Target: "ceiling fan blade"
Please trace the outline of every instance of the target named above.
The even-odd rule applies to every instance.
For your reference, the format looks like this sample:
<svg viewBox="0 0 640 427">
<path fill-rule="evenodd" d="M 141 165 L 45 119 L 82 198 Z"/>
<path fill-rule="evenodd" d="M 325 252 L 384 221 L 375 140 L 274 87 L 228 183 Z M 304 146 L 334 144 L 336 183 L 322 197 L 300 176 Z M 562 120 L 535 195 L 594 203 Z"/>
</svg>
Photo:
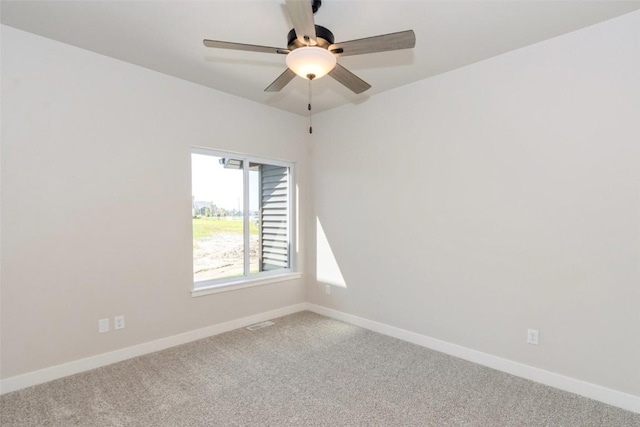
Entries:
<svg viewBox="0 0 640 427">
<path fill-rule="evenodd" d="M 287 68 L 280 76 L 265 89 L 265 92 L 277 92 L 284 88 L 296 75 L 291 69 Z"/>
<path fill-rule="evenodd" d="M 263 46 L 229 42 L 205 39 L 203 42 L 206 47 L 236 50 L 257 52 L 266 53 L 287 54 L 291 51 L 288 49 L 280 48 Z"/>
<path fill-rule="evenodd" d="M 342 84 L 354 92 L 354 93 L 359 94 L 365 91 L 371 87 L 370 85 L 343 67 L 339 64 L 336 64 L 335 68 L 329 72 L 329 75 Z"/>
<path fill-rule="evenodd" d="M 333 52 L 336 56 L 347 56 L 396 50 L 412 48 L 415 47 L 416 39 L 415 34 L 413 30 L 398 32 L 366 38 L 337 43 L 330 46 L 329 50 Z"/>
<path fill-rule="evenodd" d="M 312 5 L 310 0 L 285 0 L 286 6 L 294 27 L 296 34 L 298 40 L 305 45 L 316 45 L 316 36 L 315 25 L 313 15 Z"/>
</svg>

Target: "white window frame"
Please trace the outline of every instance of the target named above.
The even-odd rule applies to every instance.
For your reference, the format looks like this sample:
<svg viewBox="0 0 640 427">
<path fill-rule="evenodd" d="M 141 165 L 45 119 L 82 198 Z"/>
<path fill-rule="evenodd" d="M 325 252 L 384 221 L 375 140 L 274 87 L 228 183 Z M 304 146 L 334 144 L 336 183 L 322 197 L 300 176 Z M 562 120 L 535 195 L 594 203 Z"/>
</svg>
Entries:
<svg viewBox="0 0 640 427">
<path fill-rule="evenodd" d="M 287 211 L 289 256 L 289 268 L 253 273 L 249 273 L 250 254 L 249 252 L 250 236 L 248 232 L 244 232 L 244 276 L 205 280 L 197 282 L 193 281 L 192 293 L 194 297 L 240 289 L 300 278 L 302 274 L 297 271 L 297 257 L 295 257 L 294 242 L 296 242 L 296 216 L 295 208 L 296 204 L 295 179 L 295 163 L 291 162 L 254 156 L 234 152 L 222 151 L 208 148 L 192 147 L 191 154 L 205 155 L 219 157 L 230 157 L 243 161 L 243 230 L 248 230 L 250 218 L 249 199 L 250 195 L 249 168 L 244 166 L 253 163 L 257 163 L 284 167 L 288 167 L 288 207 Z M 193 248 L 191 258 L 193 264 Z M 193 241 L 193 227 L 191 235 Z M 190 177 L 193 179 L 193 172 Z"/>
</svg>

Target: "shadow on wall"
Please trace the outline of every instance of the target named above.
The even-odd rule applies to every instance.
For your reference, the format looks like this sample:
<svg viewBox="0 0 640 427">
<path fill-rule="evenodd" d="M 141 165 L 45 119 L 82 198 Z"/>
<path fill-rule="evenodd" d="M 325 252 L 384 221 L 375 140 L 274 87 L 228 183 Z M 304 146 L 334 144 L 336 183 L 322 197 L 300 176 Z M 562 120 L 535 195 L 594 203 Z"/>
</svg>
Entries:
<svg viewBox="0 0 640 427">
<path fill-rule="evenodd" d="M 316 217 L 316 278 L 317 282 L 334 286 L 347 287 L 346 283 L 336 259 L 320 222 L 319 218 Z"/>
</svg>

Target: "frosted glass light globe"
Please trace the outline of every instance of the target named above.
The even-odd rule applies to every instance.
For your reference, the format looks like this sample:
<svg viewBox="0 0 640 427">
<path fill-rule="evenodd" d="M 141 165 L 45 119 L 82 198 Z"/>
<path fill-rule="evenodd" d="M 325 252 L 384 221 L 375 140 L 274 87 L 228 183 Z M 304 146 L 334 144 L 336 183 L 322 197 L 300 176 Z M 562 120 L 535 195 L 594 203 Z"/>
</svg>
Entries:
<svg viewBox="0 0 640 427">
<path fill-rule="evenodd" d="M 308 79 L 312 78 L 317 79 L 329 73 L 335 66 L 337 62 L 336 57 L 326 49 L 314 46 L 308 46 L 295 49 L 288 54 L 286 58 L 286 63 L 288 67 L 298 75 L 304 78 Z"/>
</svg>

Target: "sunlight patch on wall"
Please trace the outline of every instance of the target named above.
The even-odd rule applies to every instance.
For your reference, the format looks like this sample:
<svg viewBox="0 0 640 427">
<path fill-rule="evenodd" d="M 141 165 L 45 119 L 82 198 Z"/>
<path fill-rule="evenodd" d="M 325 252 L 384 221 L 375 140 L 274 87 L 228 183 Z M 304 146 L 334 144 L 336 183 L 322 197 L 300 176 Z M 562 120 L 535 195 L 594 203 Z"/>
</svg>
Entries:
<svg viewBox="0 0 640 427">
<path fill-rule="evenodd" d="M 347 288 L 346 283 L 342 274 L 321 224 L 319 218 L 317 218 L 316 231 L 316 278 L 318 282 Z"/>
</svg>

